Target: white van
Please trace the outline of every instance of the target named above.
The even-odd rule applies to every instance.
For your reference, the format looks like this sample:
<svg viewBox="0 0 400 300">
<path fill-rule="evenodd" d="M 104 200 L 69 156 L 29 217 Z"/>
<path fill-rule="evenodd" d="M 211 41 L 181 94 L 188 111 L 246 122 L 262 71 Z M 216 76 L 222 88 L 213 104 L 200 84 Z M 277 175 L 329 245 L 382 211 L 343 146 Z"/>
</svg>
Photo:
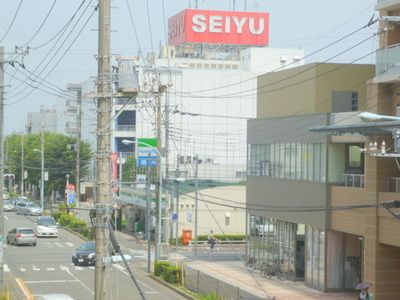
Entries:
<svg viewBox="0 0 400 300">
<path fill-rule="evenodd" d="M 54 218 L 49 216 L 41 216 L 39 217 L 38 217 L 36 222 L 37 224 L 37 236 L 40 237 L 58 237 L 58 223 L 56 223 Z"/>
</svg>

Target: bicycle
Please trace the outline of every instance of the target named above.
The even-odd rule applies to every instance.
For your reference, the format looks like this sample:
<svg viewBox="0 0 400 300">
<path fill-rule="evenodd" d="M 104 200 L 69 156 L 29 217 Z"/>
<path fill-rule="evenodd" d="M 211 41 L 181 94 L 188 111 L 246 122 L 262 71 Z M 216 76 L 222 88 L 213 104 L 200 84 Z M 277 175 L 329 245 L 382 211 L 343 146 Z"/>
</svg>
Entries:
<svg viewBox="0 0 400 300">
<path fill-rule="evenodd" d="M 136 232 L 135 231 L 135 236 L 137 240 L 146 240 L 146 234 L 144 232 L 140 231 Z"/>
<path fill-rule="evenodd" d="M 245 264 L 246 268 L 247 266 L 248 271 L 252 272 L 256 269 L 257 265 L 257 259 L 254 257 L 249 257 L 248 261 Z"/>
<path fill-rule="evenodd" d="M 291 269 L 285 272 L 285 274 L 286 280 L 293 281 L 294 281 L 295 275 L 293 270 Z"/>
<path fill-rule="evenodd" d="M 260 273 L 262 277 L 271 279 L 274 276 L 279 279 L 281 280 L 285 280 L 286 278 L 286 273 L 282 271 L 281 266 L 281 262 L 276 262 L 276 263 L 272 265 L 267 265 L 266 263 L 262 269 L 261 268 L 261 273 Z"/>
</svg>

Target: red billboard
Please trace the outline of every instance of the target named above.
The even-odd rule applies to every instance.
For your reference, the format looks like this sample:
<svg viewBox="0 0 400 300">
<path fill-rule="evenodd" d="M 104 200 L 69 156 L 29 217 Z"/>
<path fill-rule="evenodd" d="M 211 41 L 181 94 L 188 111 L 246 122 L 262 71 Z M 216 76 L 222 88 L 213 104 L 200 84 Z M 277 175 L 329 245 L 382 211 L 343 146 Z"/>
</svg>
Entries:
<svg viewBox="0 0 400 300">
<path fill-rule="evenodd" d="M 228 44 L 257 45 L 264 46 L 269 44 L 269 13 L 226 11 L 204 10 L 197 10 L 187 9 L 172 17 L 168 21 L 169 36 L 168 45 L 178 45 L 184 43 L 209 43 Z"/>
</svg>

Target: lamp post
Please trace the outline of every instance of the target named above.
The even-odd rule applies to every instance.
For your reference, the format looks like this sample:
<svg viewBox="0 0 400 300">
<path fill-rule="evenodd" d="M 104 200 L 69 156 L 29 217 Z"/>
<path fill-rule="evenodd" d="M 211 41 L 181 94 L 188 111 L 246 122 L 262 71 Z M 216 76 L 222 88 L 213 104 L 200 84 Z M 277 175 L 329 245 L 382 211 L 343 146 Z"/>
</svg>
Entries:
<svg viewBox="0 0 400 300">
<path fill-rule="evenodd" d="M 35 149 L 33 150 L 41 153 L 41 187 L 40 191 L 41 203 L 42 210 L 44 210 L 44 153 L 43 151 L 38 149 Z"/>
<path fill-rule="evenodd" d="M 365 122 L 388 121 L 400 121 L 400 117 L 393 116 L 381 115 L 369 112 L 363 112 L 359 114 L 359 117 Z"/>
<path fill-rule="evenodd" d="M 162 240 L 161 236 L 161 232 L 162 208 L 162 175 L 163 171 L 162 156 L 160 152 L 154 147 L 144 142 L 129 140 L 124 139 L 122 142 L 124 144 L 132 144 L 143 145 L 150 148 L 154 151 L 156 152 L 159 157 L 159 164 L 160 170 L 159 183 L 158 202 L 159 202 L 158 209 L 159 207 L 158 216 L 158 226 L 157 245 L 161 245 Z M 149 228 L 146 229 L 149 230 Z M 158 256 L 157 259 L 158 261 Z"/>
</svg>

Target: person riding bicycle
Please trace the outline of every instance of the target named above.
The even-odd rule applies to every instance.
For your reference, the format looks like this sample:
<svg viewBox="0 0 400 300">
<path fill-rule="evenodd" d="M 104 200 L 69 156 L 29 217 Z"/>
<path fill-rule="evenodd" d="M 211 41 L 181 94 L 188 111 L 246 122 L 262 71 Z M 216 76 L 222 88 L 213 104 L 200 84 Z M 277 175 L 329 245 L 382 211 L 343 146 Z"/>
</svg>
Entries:
<svg viewBox="0 0 400 300">
<path fill-rule="evenodd" d="M 216 239 L 213 235 L 213 231 L 211 230 L 207 237 L 207 239 L 211 246 L 210 245 L 210 249 L 213 249 L 214 246 L 217 242 L 217 237 Z"/>
</svg>

